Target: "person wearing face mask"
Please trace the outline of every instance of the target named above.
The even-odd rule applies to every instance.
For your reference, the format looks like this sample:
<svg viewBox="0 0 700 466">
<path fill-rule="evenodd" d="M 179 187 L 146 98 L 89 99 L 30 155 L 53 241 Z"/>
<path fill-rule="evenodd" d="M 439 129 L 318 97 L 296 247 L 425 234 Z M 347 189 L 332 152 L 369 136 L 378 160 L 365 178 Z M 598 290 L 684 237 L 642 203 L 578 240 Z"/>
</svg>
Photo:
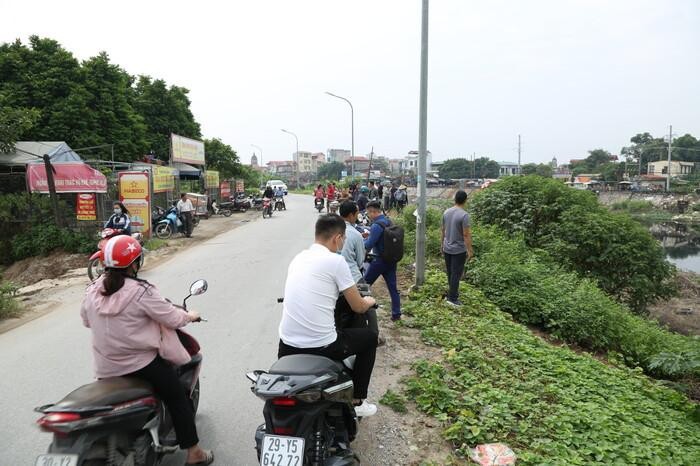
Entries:
<svg viewBox="0 0 700 466">
<path fill-rule="evenodd" d="M 373 297 L 361 297 L 346 260 L 338 252 L 342 251 L 345 238 L 346 223 L 339 215 L 325 214 L 318 218 L 315 228 L 315 243 L 297 255 L 289 265 L 285 288 L 283 313 L 279 328 L 280 339 L 278 357 L 296 354 L 314 354 L 340 361 L 351 355 L 357 355 L 353 374 L 355 411 L 358 416 L 370 416 L 376 413 L 377 406 L 366 401 L 369 383 L 374 365 L 378 340 L 377 324 L 362 328 L 335 328 L 335 306 L 341 292 L 353 312 L 365 315 L 376 303 Z"/>
<path fill-rule="evenodd" d="M 113 213 L 105 224 L 104 228 L 112 228 L 120 231 L 120 234 L 131 235 L 131 223 L 128 210 L 126 208 L 121 202 L 115 202 L 113 206 Z"/>
</svg>

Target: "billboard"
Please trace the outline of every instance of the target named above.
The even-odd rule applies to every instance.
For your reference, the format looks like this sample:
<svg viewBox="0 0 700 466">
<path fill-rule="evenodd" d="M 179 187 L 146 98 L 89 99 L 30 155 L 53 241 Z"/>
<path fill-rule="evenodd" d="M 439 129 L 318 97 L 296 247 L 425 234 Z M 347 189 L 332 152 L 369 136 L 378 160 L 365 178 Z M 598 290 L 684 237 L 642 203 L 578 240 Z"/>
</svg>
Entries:
<svg viewBox="0 0 700 466">
<path fill-rule="evenodd" d="M 150 194 L 149 189 L 150 185 L 149 172 L 140 172 L 126 171 L 124 172 L 118 172 L 119 198 L 130 213 L 131 224 L 135 231 L 139 231 L 148 237 L 150 235 L 151 223 Z"/>
<path fill-rule="evenodd" d="M 90 192 L 107 193 L 107 179 L 102 173 L 83 163 L 65 163 L 61 162 L 52 164 L 54 172 L 54 182 L 57 193 L 75 193 Z M 26 172 L 27 182 L 30 192 L 49 193 L 48 182 L 44 163 L 32 163 L 27 165 Z"/>
<path fill-rule="evenodd" d="M 205 188 L 210 189 L 214 189 L 219 187 L 219 172 L 212 170 L 207 170 L 205 173 Z"/>
<path fill-rule="evenodd" d="M 174 178 L 177 170 L 171 167 L 157 166 L 153 166 L 153 192 L 158 193 L 172 191 L 175 189 L 175 185 Z"/>
<path fill-rule="evenodd" d="M 93 193 L 77 193 L 76 210 L 76 216 L 77 220 L 82 220 L 93 221 L 97 219 L 96 210 L 96 195 Z"/>
<path fill-rule="evenodd" d="M 173 162 L 178 162 L 197 165 L 205 165 L 205 152 L 204 143 L 201 141 L 188 138 L 174 134 L 171 135 L 172 158 Z"/>
<path fill-rule="evenodd" d="M 227 200 L 230 198 L 231 194 L 231 187 L 229 182 L 227 181 L 222 181 L 220 184 L 220 198 L 223 200 Z"/>
</svg>

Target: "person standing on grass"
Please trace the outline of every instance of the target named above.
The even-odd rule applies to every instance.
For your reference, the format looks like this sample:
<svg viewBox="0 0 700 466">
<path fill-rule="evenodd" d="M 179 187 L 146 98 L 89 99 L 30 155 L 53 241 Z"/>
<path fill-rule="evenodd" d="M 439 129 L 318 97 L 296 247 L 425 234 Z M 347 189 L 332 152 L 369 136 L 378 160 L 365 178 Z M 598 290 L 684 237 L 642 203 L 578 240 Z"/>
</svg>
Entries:
<svg viewBox="0 0 700 466">
<path fill-rule="evenodd" d="M 193 228 L 193 215 L 195 210 L 193 205 L 190 199 L 186 197 L 186 193 L 182 193 L 180 200 L 177 204 L 177 209 L 181 217 L 184 224 L 184 230 L 186 237 L 191 237 Z"/>
<path fill-rule="evenodd" d="M 459 285 L 467 258 L 473 258 L 472 238 L 470 224 L 470 218 L 464 207 L 467 199 L 467 193 L 459 189 L 455 195 L 455 205 L 444 212 L 442 223 L 442 241 L 441 251 L 444 255 L 446 267 L 449 289 L 446 299 L 447 303 L 453 306 L 458 306 L 462 304 L 459 300 Z"/>
<path fill-rule="evenodd" d="M 397 286 L 397 262 L 387 260 L 383 257 L 385 248 L 384 239 L 385 231 L 391 224 L 391 220 L 382 213 L 381 204 L 377 201 L 370 201 L 367 205 L 367 214 L 372 221 L 369 237 L 364 242 L 365 249 L 368 251 L 373 251 L 374 257 L 370 264 L 368 269 L 365 274 L 364 279 L 369 285 L 373 285 L 377 279 L 381 276 L 383 277 L 391 297 L 391 321 L 397 321 L 401 319 L 401 314 L 400 295 Z"/>
</svg>

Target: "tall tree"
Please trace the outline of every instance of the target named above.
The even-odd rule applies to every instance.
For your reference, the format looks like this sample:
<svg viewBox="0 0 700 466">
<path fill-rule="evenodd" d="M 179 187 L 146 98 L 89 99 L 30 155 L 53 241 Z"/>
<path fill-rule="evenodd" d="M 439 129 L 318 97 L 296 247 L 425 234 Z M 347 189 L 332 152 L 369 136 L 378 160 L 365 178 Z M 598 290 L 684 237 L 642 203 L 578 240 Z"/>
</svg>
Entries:
<svg viewBox="0 0 700 466">
<path fill-rule="evenodd" d="M 332 162 L 321 165 L 318 170 L 318 178 L 322 180 L 326 179 L 331 180 L 339 180 L 341 177 L 342 171 L 346 169 L 345 163 L 337 162 Z"/>
<path fill-rule="evenodd" d="M 2 98 L 0 98 L 0 152 L 9 152 L 13 150 L 16 141 L 21 140 L 23 135 L 27 133 L 39 117 L 39 112 L 33 109 L 19 108 L 13 108 L 2 105 Z"/>
<path fill-rule="evenodd" d="M 204 140 L 205 148 L 205 153 L 207 169 L 216 170 L 220 172 L 220 178 L 225 179 L 240 176 L 243 172 L 238 156 L 234 150 L 229 145 L 224 143 L 218 138 Z"/>
<path fill-rule="evenodd" d="M 448 159 L 439 167 L 439 174 L 440 178 L 449 179 L 456 179 L 471 178 L 472 174 L 472 162 L 463 158 Z"/>
</svg>

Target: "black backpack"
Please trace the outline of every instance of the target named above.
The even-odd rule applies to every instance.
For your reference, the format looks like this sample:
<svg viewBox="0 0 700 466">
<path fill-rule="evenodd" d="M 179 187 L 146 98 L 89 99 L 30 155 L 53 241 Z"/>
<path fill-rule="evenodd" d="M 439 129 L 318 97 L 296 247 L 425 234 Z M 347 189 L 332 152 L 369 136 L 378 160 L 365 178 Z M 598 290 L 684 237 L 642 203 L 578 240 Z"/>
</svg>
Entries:
<svg viewBox="0 0 700 466">
<path fill-rule="evenodd" d="M 397 263 L 402 259 L 404 252 L 404 229 L 390 221 L 387 226 L 381 222 L 377 222 L 383 228 L 383 236 L 384 250 L 382 256 L 383 260 L 390 263 Z"/>
</svg>

